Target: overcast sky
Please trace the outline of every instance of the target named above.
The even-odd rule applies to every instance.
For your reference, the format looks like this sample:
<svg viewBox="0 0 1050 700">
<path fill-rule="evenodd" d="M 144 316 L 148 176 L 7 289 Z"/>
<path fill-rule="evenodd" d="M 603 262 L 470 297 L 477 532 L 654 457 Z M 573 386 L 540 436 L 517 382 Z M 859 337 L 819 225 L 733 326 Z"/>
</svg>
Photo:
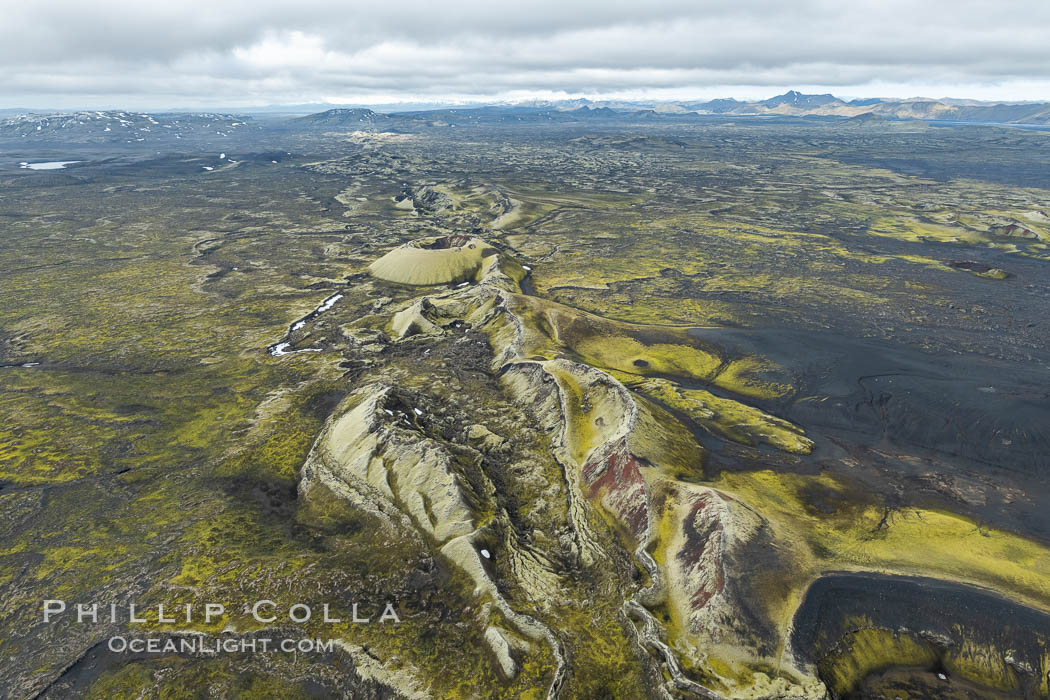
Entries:
<svg viewBox="0 0 1050 700">
<path fill-rule="evenodd" d="M 370 0 L 180 0 L 169 2 L 97 0 L 0 0 L 0 107 L 139 108 L 238 106 L 318 102 L 385 103 L 579 97 L 628 99 L 765 98 L 791 88 L 849 96 L 947 96 L 986 99 L 1050 100 L 1050 0 L 635 0 L 512 2 L 461 0 Z"/>
</svg>

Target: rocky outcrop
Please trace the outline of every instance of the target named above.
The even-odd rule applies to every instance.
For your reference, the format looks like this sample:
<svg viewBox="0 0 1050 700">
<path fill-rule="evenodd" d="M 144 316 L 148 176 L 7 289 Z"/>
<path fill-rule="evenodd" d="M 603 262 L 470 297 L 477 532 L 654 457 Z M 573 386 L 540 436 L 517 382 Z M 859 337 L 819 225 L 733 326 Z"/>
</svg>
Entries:
<svg viewBox="0 0 1050 700">
<path fill-rule="evenodd" d="M 592 514 L 603 512 L 650 581 L 624 600 L 624 615 L 637 621 L 638 642 L 665 665 L 670 691 L 709 697 L 823 697 L 823 687 L 809 669 L 797 668 L 779 652 L 784 646 L 777 628 L 746 597 L 739 571 L 764 524 L 760 517 L 728 495 L 703 485 L 681 481 L 684 475 L 702 476 L 704 453 L 688 430 L 662 406 L 672 406 L 711 430 L 746 443 L 764 442 L 788 451 L 805 453 L 813 446 L 798 427 L 740 403 L 698 390 L 688 390 L 651 372 L 665 372 L 712 380 L 726 373 L 742 375 L 753 364 L 737 369 L 715 349 L 692 343 L 672 329 L 648 329 L 613 322 L 522 294 L 519 284 L 526 271 L 479 239 L 466 236 L 448 236 L 404 245 L 372 264 L 372 275 L 396 281 L 470 278 L 476 283 L 425 295 L 393 308 L 387 330 L 392 337 L 439 336 L 466 325 L 487 334 L 493 353 L 492 368 L 509 394 L 551 432 L 551 448 L 566 480 L 575 553 L 583 567 L 609 561 L 608 539 L 597 532 Z M 385 432 L 381 397 L 391 389 L 371 389 L 322 434 L 312 459 L 336 477 L 367 485 L 405 516 L 476 582 L 476 593 L 507 611 L 473 543 L 480 530 L 452 459 L 433 442 Z M 533 551 L 512 545 L 515 574 L 537 589 L 557 586 Z M 511 674 L 517 663 L 508 636 L 490 626 L 485 633 L 502 673 Z M 504 440 L 479 424 L 464 431 L 468 450 L 499 451 Z M 686 675 L 682 664 L 701 670 L 718 691 L 700 686 Z M 779 667 L 776 679 L 754 670 L 755 666 Z M 519 620 L 515 629 L 529 636 L 531 622 Z M 355 446 L 333 445 L 350 438 Z M 667 611 L 661 622 L 652 610 Z M 338 456 L 338 469 L 328 462 Z"/>
<path fill-rule="evenodd" d="M 446 431 L 433 427 L 434 436 L 422 420 L 411 395 L 386 384 L 374 383 L 360 387 L 336 409 L 317 438 L 303 468 L 300 483 L 301 497 L 308 500 L 318 484 L 381 517 L 388 526 L 412 533 L 465 573 L 474 584 L 474 595 L 481 601 L 479 621 L 485 627 L 484 635 L 505 676 L 512 677 L 518 667 L 509 650 L 508 633 L 492 630 L 489 611 L 496 611 L 524 637 L 550 645 L 555 657 L 561 659 L 560 645 L 548 629 L 534 619 L 512 610 L 489 574 L 486 563 L 491 555 L 484 542 L 491 534 L 490 517 L 484 516 L 494 488 L 478 468 L 480 452 L 435 436 Z M 556 584 L 539 555 L 510 540 L 507 545 L 514 550 L 515 570 L 523 573 L 520 583 L 528 589 L 535 586 L 535 594 L 553 596 Z M 476 424 L 471 430 L 494 450 L 493 433 Z M 518 643 L 518 655 L 528 650 L 528 643 Z M 477 483 L 485 485 L 479 493 Z"/>
<path fill-rule="evenodd" d="M 430 213 L 439 213 L 454 207 L 454 201 L 452 197 L 446 193 L 428 185 L 424 185 L 408 191 L 405 196 L 409 197 L 412 201 L 415 208 Z"/>
</svg>

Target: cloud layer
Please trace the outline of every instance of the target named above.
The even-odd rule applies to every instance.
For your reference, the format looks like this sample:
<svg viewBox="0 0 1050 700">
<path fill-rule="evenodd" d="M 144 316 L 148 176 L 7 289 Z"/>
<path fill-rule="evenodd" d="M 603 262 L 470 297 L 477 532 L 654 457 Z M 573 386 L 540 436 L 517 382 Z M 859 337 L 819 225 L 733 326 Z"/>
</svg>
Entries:
<svg viewBox="0 0 1050 700">
<path fill-rule="evenodd" d="M 977 97 L 1050 100 L 1050 4 L 1042 0 L 1015 0 L 1005 4 L 973 1 L 829 0 L 652 0 L 648 2 L 552 0 L 507 4 L 470 0 L 375 2 L 320 0 L 182 0 L 177 3 L 47 1 L 6 4 L 0 36 L 0 106 L 206 106 L 329 101 L 365 102 L 542 97 L 569 95 L 675 98 L 723 95 L 766 96 L 787 87 L 815 87 L 846 95 L 966 91 Z"/>
</svg>

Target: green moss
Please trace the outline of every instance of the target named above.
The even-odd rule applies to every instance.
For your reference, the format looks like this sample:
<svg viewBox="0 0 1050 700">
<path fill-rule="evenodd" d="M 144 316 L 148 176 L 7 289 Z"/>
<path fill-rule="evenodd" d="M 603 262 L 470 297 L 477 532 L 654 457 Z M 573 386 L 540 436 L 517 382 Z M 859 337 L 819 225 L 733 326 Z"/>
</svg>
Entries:
<svg viewBox="0 0 1050 700">
<path fill-rule="evenodd" d="M 86 696 L 89 700 L 118 699 L 196 700 L 220 694 L 224 697 L 242 700 L 304 700 L 316 696 L 316 689 L 305 684 L 281 677 L 282 673 L 288 674 L 293 669 L 243 671 L 237 667 L 237 661 L 243 663 L 243 659 L 232 660 L 227 658 L 201 659 L 186 659 L 175 657 L 161 657 L 153 659 L 132 662 L 103 673 L 91 686 Z"/>
<path fill-rule="evenodd" d="M 571 674 L 566 690 L 566 696 L 584 698 L 630 698 L 646 696 L 647 683 L 637 659 L 632 652 L 634 632 L 625 628 L 620 608 L 622 601 L 602 596 L 598 590 L 593 590 L 594 596 L 585 608 L 561 607 L 556 611 L 560 626 L 571 634 L 575 672 Z"/>
<path fill-rule="evenodd" d="M 622 373 L 616 373 L 617 378 L 626 383 L 632 389 L 648 397 L 659 401 L 715 434 L 745 444 L 752 445 L 762 442 L 787 452 L 806 454 L 811 452 L 813 444 L 799 427 L 735 400 L 719 397 L 704 390 L 685 389 L 675 383 L 662 379 L 640 380 L 636 377 Z"/>
<path fill-rule="evenodd" d="M 840 696 L 849 693 L 859 682 L 872 673 L 895 666 L 932 667 L 938 662 L 938 655 L 931 645 L 910 635 L 872 627 L 866 627 L 855 631 L 840 641 L 837 650 L 819 662 L 822 677 L 835 693 Z"/>
<path fill-rule="evenodd" d="M 763 471 L 743 473 L 723 472 L 713 486 L 736 497 L 769 521 L 794 567 L 790 578 L 778 571 L 774 588 L 779 591 L 772 617 L 787 625 L 799 595 L 818 572 L 833 568 L 865 569 L 927 576 L 984 585 L 1022 603 L 1039 607 L 1050 604 L 1050 551 L 1040 544 L 1005 531 L 981 528 L 967 518 L 947 512 L 924 509 L 909 509 L 892 513 L 832 475 L 808 476 Z M 818 486 L 839 493 L 842 506 L 829 515 L 807 505 L 806 489 Z M 783 596 L 784 589 L 794 590 L 794 595 Z"/>
<path fill-rule="evenodd" d="M 706 380 L 713 376 L 721 364 L 721 359 L 713 354 L 685 345 L 662 343 L 645 344 L 629 336 L 609 336 L 597 335 L 581 338 L 572 347 L 586 363 L 599 367 L 644 375 L 661 375 Z"/>
<path fill-rule="evenodd" d="M 962 642 L 960 646 L 949 650 L 944 657 L 944 665 L 951 673 L 983 686 L 1006 692 L 1018 692 L 1022 687 L 1016 671 L 1004 659 L 1004 649 L 991 645 L 981 645 L 970 640 L 963 622 L 961 632 Z"/>
<path fill-rule="evenodd" d="M 930 641 L 908 631 L 895 631 L 873 626 L 869 624 L 862 624 L 839 640 L 834 649 L 818 663 L 822 677 L 837 694 L 846 695 L 854 691 L 870 675 L 892 669 L 934 670 L 940 669 L 965 685 L 972 684 L 976 692 L 986 692 L 988 697 L 1012 697 L 1022 690 L 1021 682 L 1015 670 L 1003 660 L 1004 649 L 978 645 L 968 640 L 966 630 L 959 629 L 962 640 L 961 646 L 945 649 L 936 647 Z"/>
<path fill-rule="evenodd" d="M 767 400 L 771 400 L 785 396 L 792 390 L 791 385 L 777 380 L 781 373 L 781 368 L 771 361 L 757 357 L 743 357 L 732 361 L 721 369 L 713 381 L 715 385 L 743 396 Z"/>
</svg>

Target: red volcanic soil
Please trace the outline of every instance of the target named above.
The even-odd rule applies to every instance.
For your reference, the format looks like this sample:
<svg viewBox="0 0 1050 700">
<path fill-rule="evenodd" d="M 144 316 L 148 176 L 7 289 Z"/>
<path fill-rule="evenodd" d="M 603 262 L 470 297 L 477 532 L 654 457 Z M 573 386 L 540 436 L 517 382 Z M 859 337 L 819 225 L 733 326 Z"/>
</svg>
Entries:
<svg viewBox="0 0 1050 700">
<path fill-rule="evenodd" d="M 717 497 L 710 493 L 706 493 L 697 497 L 682 522 L 682 526 L 685 537 L 685 544 L 677 556 L 679 560 L 691 565 L 704 557 L 710 547 L 720 548 L 722 543 L 723 529 L 720 518 L 716 515 L 704 516 L 702 511 L 716 505 L 712 501 Z M 718 562 L 713 579 L 703 579 L 703 585 L 692 595 L 691 602 L 693 609 L 701 608 L 714 596 L 724 589 L 725 581 L 720 556 L 716 555 Z"/>
<path fill-rule="evenodd" d="M 609 505 L 635 538 L 640 541 L 644 536 L 649 523 L 645 484 L 640 469 L 645 463 L 622 448 L 614 452 L 606 459 L 588 463 L 582 470 L 581 477 L 587 488 L 586 492 L 588 497 L 593 499 L 604 493 L 603 502 Z"/>
</svg>

